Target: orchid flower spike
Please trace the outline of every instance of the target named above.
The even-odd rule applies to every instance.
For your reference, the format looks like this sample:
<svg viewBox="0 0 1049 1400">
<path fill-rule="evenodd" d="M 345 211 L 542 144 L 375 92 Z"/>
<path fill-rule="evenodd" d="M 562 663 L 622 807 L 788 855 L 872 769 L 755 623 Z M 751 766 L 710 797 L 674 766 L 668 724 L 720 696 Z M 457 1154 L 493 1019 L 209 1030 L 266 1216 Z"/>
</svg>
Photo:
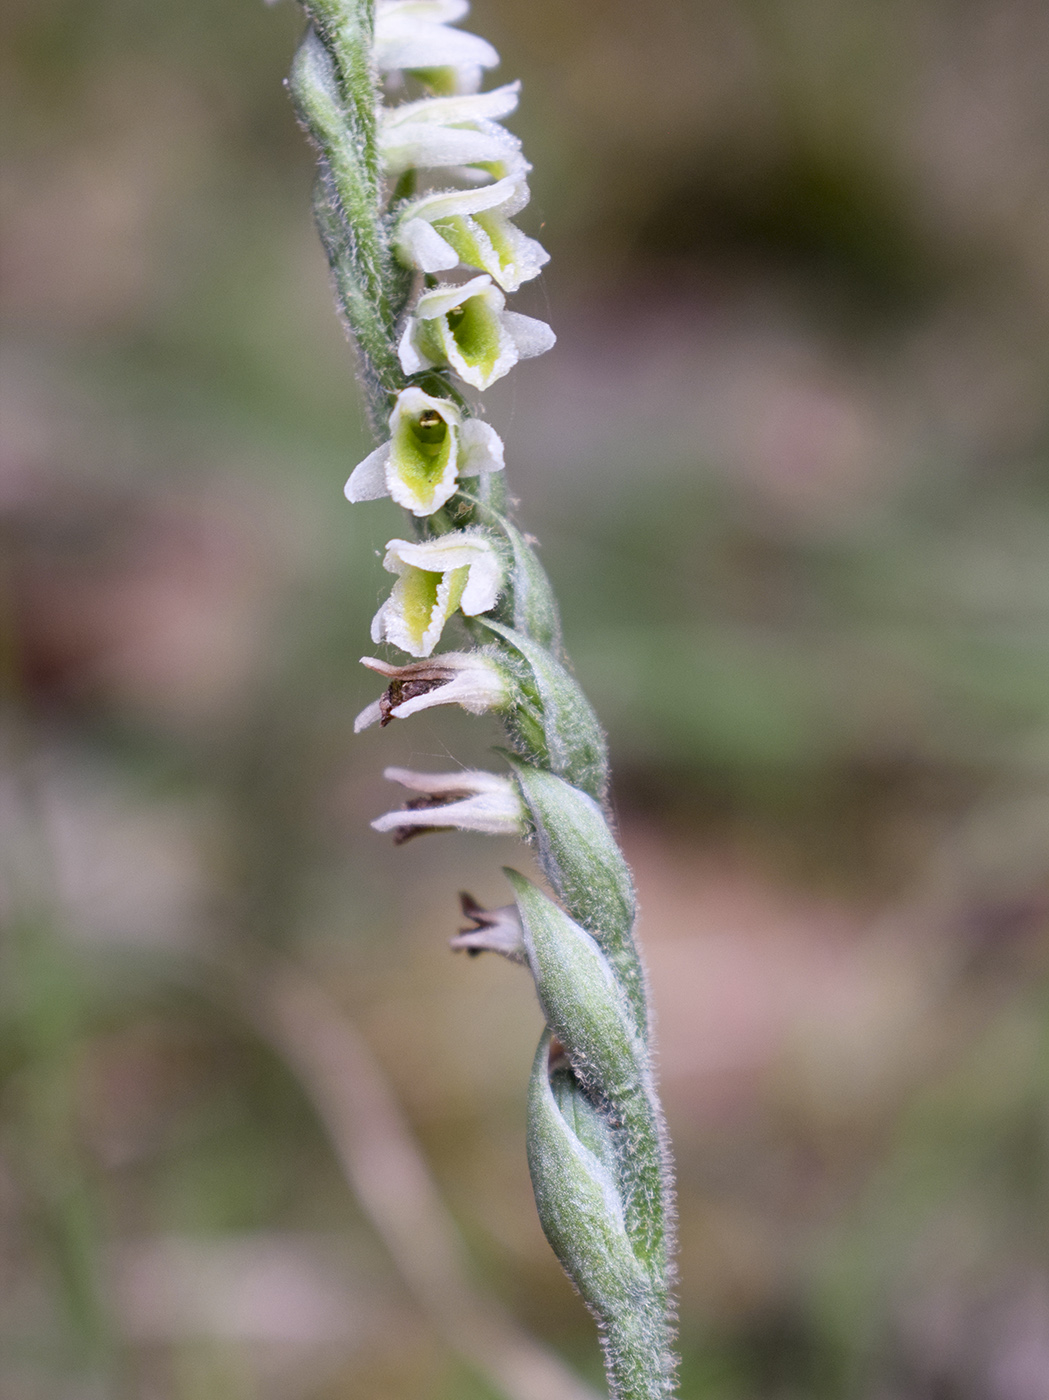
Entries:
<svg viewBox="0 0 1049 1400">
<path fill-rule="evenodd" d="M 383 695 L 359 714 L 355 720 L 354 732 L 358 733 L 376 723 L 384 727 L 394 719 L 403 719 L 422 710 L 441 705 L 456 704 L 473 714 L 506 709 L 511 699 L 509 679 L 505 671 L 486 652 L 446 652 L 435 658 L 398 667 L 372 657 L 361 657 L 361 664 L 387 678 L 389 683 Z"/>
<path fill-rule="evenodd" d="M 411 168 L 455 167 L 465 178 L 477 181 L 510 177 L 522 178 L 531 167 L 522 156 L 520 139 L 498 124 L 501 118 L 511 113 L 517 105 L 520 83 L 512 83 L 487 93 L 428 98 L 381 111 L 378 135 L 379 152 L 388 175 L 395 177 Z"/>
<path fill-rule="evenodd" d="M 370 823 L 379 832 L 393 831 L 397 845 L 422 832 L 454 828 L 498 835 L 522 835 L 527 827 L 523 802 L 514 784 L 509 778 L 482 771 L 430 774 L 392 767 L 384 771 L 385 778 L 405 786 L 419 795 L 407 800 L 405 808 L 385 814 Z"/>
<path fill-rule="evenodd" d="M 542 354 L 554 345 L 556 337 L 548 325 L 536 319 L 505 310 L 505 296 L 485 273 L 459 286 L 442 285 L 422 294 L 404 332 L 398 351 L 401 365 L 407 375 L 435 366 L 450 366 L 467 383 L 482 390 L 509 372 L 519 360 Z"/>
<path fill-rule="evenodd" d="M 530 195 L 524 179 L 507 178 L 477 189 L 447 191 L 422 197 L 403 206 L 393 236 L 393 248 L 401 263 L 427 273 L 445 271 L 462 265 L 486 271 L 507 293 L 515 292 L 524 282 L 536 277 L 550 256 L 536 240 L 524 235 L 509 219 L 525 207 Z"/>
<path fill-rule="evenodd" d="M 445 622 L 457 608 L 470 617 L 489 611 L 496 603 L 503 580 L 502 565 L 493 543 L 480 531 L 465 530 L 418 542 L 396 539 L 389 541 L 383 567 L 399 576 L 388 599 L 381 606 L 373 619 L 371 631 L 372 642 L 389 642 L 416 657 L 429 657 L 441 636 Z"/>
<path fill-rule="evenodd" d="M 498 65 L 500 56 L 489 43 L 478 36 L 446 27 L 465 16 L 469 8 L 467 0 L 378 0 L 375 16 L 374 58 L 379 71 L 405 70 L 436 91 L 455 93 L 473 93 L 479 88 L 483 70 Z"/>
<path fill-rule="evenodd" d="M 389 420 L 391 439 L 372 452 L 354 469 L 343 491 L 352 503 L 389 496 L 419 517 L 428 516 L 441 507 L 455 492 L 460 479 L 504 468 L 504 450 L 502 440 L 488 424 L 476 418 L 465 418 L 455 403 L 429 395 L 414 385 L 401 392 Z"/>
</svg>

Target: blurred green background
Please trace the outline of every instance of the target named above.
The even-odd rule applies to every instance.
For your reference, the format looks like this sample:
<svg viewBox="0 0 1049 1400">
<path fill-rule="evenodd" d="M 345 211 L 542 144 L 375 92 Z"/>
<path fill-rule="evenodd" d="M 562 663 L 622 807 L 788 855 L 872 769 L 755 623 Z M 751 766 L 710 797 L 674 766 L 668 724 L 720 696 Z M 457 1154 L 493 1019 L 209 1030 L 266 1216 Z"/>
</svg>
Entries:
<svg viewBox="0 0 1049 1400">
<path fill-rule="evenodd" d="M 1047 1400 L 1049 1366 L 1049 10 L 1038 0 L 578 0 L 478 0 L 468 25 L 493 41 L 525 92 L 513 125 L 535 167 L 524 226 L 552 251 L 551 267 L 514 304 L 553 322 L 559 345 L 485 396 L 508 447 L 509 479 L 562 599 L 568 646 L 610 737 L 623 842 L 636 869 L 680 1191 L 683 1400 Z M 281 87 L 302 22 L 294 7 L 219 0 L 17 0 L 4 22 L 3 676 L 0 1393 L 16 1400 L 480 1400 L 505 1393 L 462 1354 L 333 1149 L 333 1111 L 308 1068 L 323 1028 L 358 1037 L 374 1093 L 366 1104 L 349 1060 L 331 1079 L 361 1142 L 383 1143 L 382 1118 L 400 1105 L 466 1247 L 473 1289 L 597 1385 L 601 1368 L 591 1325 L 540 1236 L 525 1168 L 522 1100 L 540 1019 L 527 978 L 511 966 L 450 957 L 458 890 L 505 903 L 501 863 L 528 861 L 512 843 L 449 834 L 393 849 L 366 824 L 392 804 L 382 766 L 490 764 L 495 724 L 440 712 L 353 738 L 352 718 L 378 691 L 357 662 L 388 580 L 375 553 L 403 525 L 389 502 L 349 509 L 340 487 L 368 440 L 309 211 L 311 160 Z M 273 992 L 289 963 L 308 976 L 325 1016 L 280 1023 Z"/>
</svg>

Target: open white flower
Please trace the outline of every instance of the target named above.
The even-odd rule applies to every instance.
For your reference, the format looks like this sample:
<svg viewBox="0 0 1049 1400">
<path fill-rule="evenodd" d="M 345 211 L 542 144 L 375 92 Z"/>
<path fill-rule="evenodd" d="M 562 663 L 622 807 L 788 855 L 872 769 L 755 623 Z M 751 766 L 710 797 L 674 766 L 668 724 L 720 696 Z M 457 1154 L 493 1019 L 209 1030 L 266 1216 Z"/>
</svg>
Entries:
<svg viewBox="0 0 1049 1400">
<path fill-rule="evenodd" d="M 507 178 L 477 189 L 445 191 L 420 198 L 404 206 L 394 232 L 393 247 L 401 262 L 427 273 L 449 270 L 461 264 L 486 271 L 506 292 L 515 292 L 523 282 L 535 277 L 550 257 L 540 244 L 517 229 L 509 220 L 529 202 L 529 188 L 523 179 Z"/>
<path fill-rule="evenodd" d="M 488 424 L 476 418 L 463 419 L 460 409 L 449 400 L 433 397 L 413 385 L 400 393 L 389 421 L 391 439 L 369 454 L 353 471 L 343 491 L 352 503 L 388 496 L 420 517 L 432 514 L 453 495 L 460 479 L 504 468 L 504 448 L 500 437 Z"/>
<path fill-rule="evenodd" d="M 505 777 L 478 770 L 453 773 L 428 774 L 392 767 L 384 770 L 384 777 L 416 792 L 419 796 L 408 800 L 405 809 L 388 813 L 371 822 L 373 829 L 382 832 L 393 831 L 398 844 L 421 832 L 450 828 L 502 835 L 522 835 L 526 825 L 524 806 L 513 782 Z"/>
<path fill-rule="evenodd" d="M 441 285 L 422 294 L 406 327 L 397 353 L 406 375 L 434 366 L 450 366 L 466 383 L 482 390 L 506 374 L 519 360 L 542 354 L 554 345 L 556 337 L 548 325 L 536 319 L 505 310 L 505 297 L 486 273 L 458 286 Z"/>
<path fill-rule="evenodd" d="M 380 72 L 402 70 L 412 72 L 436 90 L 466 93 L 477 91 L 483 71 L 499 64 L 499 55 L 489 43 L 478 36 L 446 27 L 465 16 L 469 8 L 467 0 L 378 0 L 375 17 L 374 58 Z"/>
<path fill-rule="evenodd" d="M 440 638 L 445 623 L 457 608 L 469 616 L 485 613 L 495 606 L 503 580 L 501 563 L 493 545 L 481 532 L 465 530 L 418 542 L 396 539 L 389 541 L 383 567 L 399 576 L 388 599 L 381 605 L 372 622 L 371 636 L 374 643 L 387 641 L 416 657 L 429 657 Z"/>
<path fill-rule="evenodd" d="M 359 714 L 354 722 L 354 732 L 358 733 L 376 723 L 385 726 L 394 718 L 403 719 L 422 710 L 445 704 L 457 704 L 474 715 L 505 708 L 510 702 L 510 688 L 507 673 L 489 656 L 481 651 L 444 653 L 430 660 L 417 661 L 404 666 L 396 666 L 376 658 L 362 657 L 361 664 L 387 678 L 389 683 L 383 695 Z"/>
<path fill-rule="evenodd" d="M 521 154 L 521 140 L 499 124 L 499 120 L 512 112 L 517 104 L 520 85 L 517 81 L 487 93 L 427 98 L 380 111 L 378 149 L 388 175 L 395 176 L 410 168 L 453 167 L 467 179 L 522 177 L 531 168 Z"/>
</svg>

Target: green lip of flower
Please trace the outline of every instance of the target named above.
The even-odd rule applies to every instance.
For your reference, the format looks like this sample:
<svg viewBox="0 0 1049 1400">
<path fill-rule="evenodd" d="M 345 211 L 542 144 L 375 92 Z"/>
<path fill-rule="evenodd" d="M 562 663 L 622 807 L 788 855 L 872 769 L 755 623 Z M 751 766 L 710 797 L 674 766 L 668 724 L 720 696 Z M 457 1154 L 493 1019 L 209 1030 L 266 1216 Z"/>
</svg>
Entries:
<svg viewBox="0 0 1049 1400">
<path fill-rule="evenodd" d="M 505 310 L 505 297 L 486 273 L 458 286 L 440 286 L 422 294 L 404 332 L 397 352 L 406 375 L 434 366 L 450 366 L 466 383 L 483 390 L 503 376 L 521 359 L 536 356 L 551 348 L 557 337 L 543 321 Z"/>
<path fill-rule="evenodd" d="M 345 485 L 344 494 L 352 503 L 388 496 L 420 517 L 434 513 L 455 493 L 459 479 L 503 469 L 503 443 L 491 426 L 474 417 L 464 420 L 460 409 L 452 401 L 433 397 L 414 385 L 401 392 L 389 420 L 391 439 L 375 450 L 356 467 Z"/>
</svg>

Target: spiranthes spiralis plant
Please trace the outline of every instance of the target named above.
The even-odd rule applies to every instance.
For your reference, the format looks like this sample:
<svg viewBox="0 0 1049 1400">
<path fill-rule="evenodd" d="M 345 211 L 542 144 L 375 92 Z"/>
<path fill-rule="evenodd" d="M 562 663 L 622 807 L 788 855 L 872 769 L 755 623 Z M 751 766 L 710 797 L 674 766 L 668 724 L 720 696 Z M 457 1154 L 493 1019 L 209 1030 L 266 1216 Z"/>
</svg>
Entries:
<svg viewBox="0 0 1049 1400">
<path fill-rule="evenodd" d="M 386 776 L 412 792 L 405 806 L 372 823 L 402 840 L 423 830 L 455 829 L 519 835 L 531 843 L 552 895 L 508 868 L 514 903 L 490 912 L 462 897 L 471 927 L 452 941 L 457 949 L 498 952 L 530 969 L 547 1023 L 532 1070 L 528 1109 L 528 1157 L 539 1215 L 549 1242 L 599 1322 L 611 1394 L 618 1400 L 658 1400 L 674 1393 L 671 1314 L 672 1192 L 667 1139 L 653 1078 L 645 979 L 633 937 L 636 909 L 632 880 L 609 823 L 606 742 L 591 707 L 565 665 L 556 600 L 528 539 L 508 517 L 502 440 L 474 411 L 465 388 L 482 391 L 525 358 L 548 351 L 555 338 L 545 323 L 507 309 L 506 298 L 542 269 L 548 254 L 512 222 L 530 199 L 521 142 L 501 124 L 518 103 L 519 83 L 479 90 L 499 56 L 484 39 L 453 27 L 469 8 L 463 0 L 302 0 L 309 24 L 292 66 L 290 92 L 319 159 L 314 208 L 341 313 L 359 352 L 359 370 L 378 447 L 352 471 L 344 493 L 352 503 L 390 496 L 411 515 L 412 537 L 389 540 L 383 566 L 397 578 L 372 623 L 372 637 L 417 658 L 404 665 L 364 659 L 386 682 L 385 692 L 356 719 L 357 730 L 446 703 L 501 716 L 509 741 L 507 772 L 424 773 L 388 768 Z M 453 614 L 462 615 L 473 649 L 434 653 Z"/>
</svg>

